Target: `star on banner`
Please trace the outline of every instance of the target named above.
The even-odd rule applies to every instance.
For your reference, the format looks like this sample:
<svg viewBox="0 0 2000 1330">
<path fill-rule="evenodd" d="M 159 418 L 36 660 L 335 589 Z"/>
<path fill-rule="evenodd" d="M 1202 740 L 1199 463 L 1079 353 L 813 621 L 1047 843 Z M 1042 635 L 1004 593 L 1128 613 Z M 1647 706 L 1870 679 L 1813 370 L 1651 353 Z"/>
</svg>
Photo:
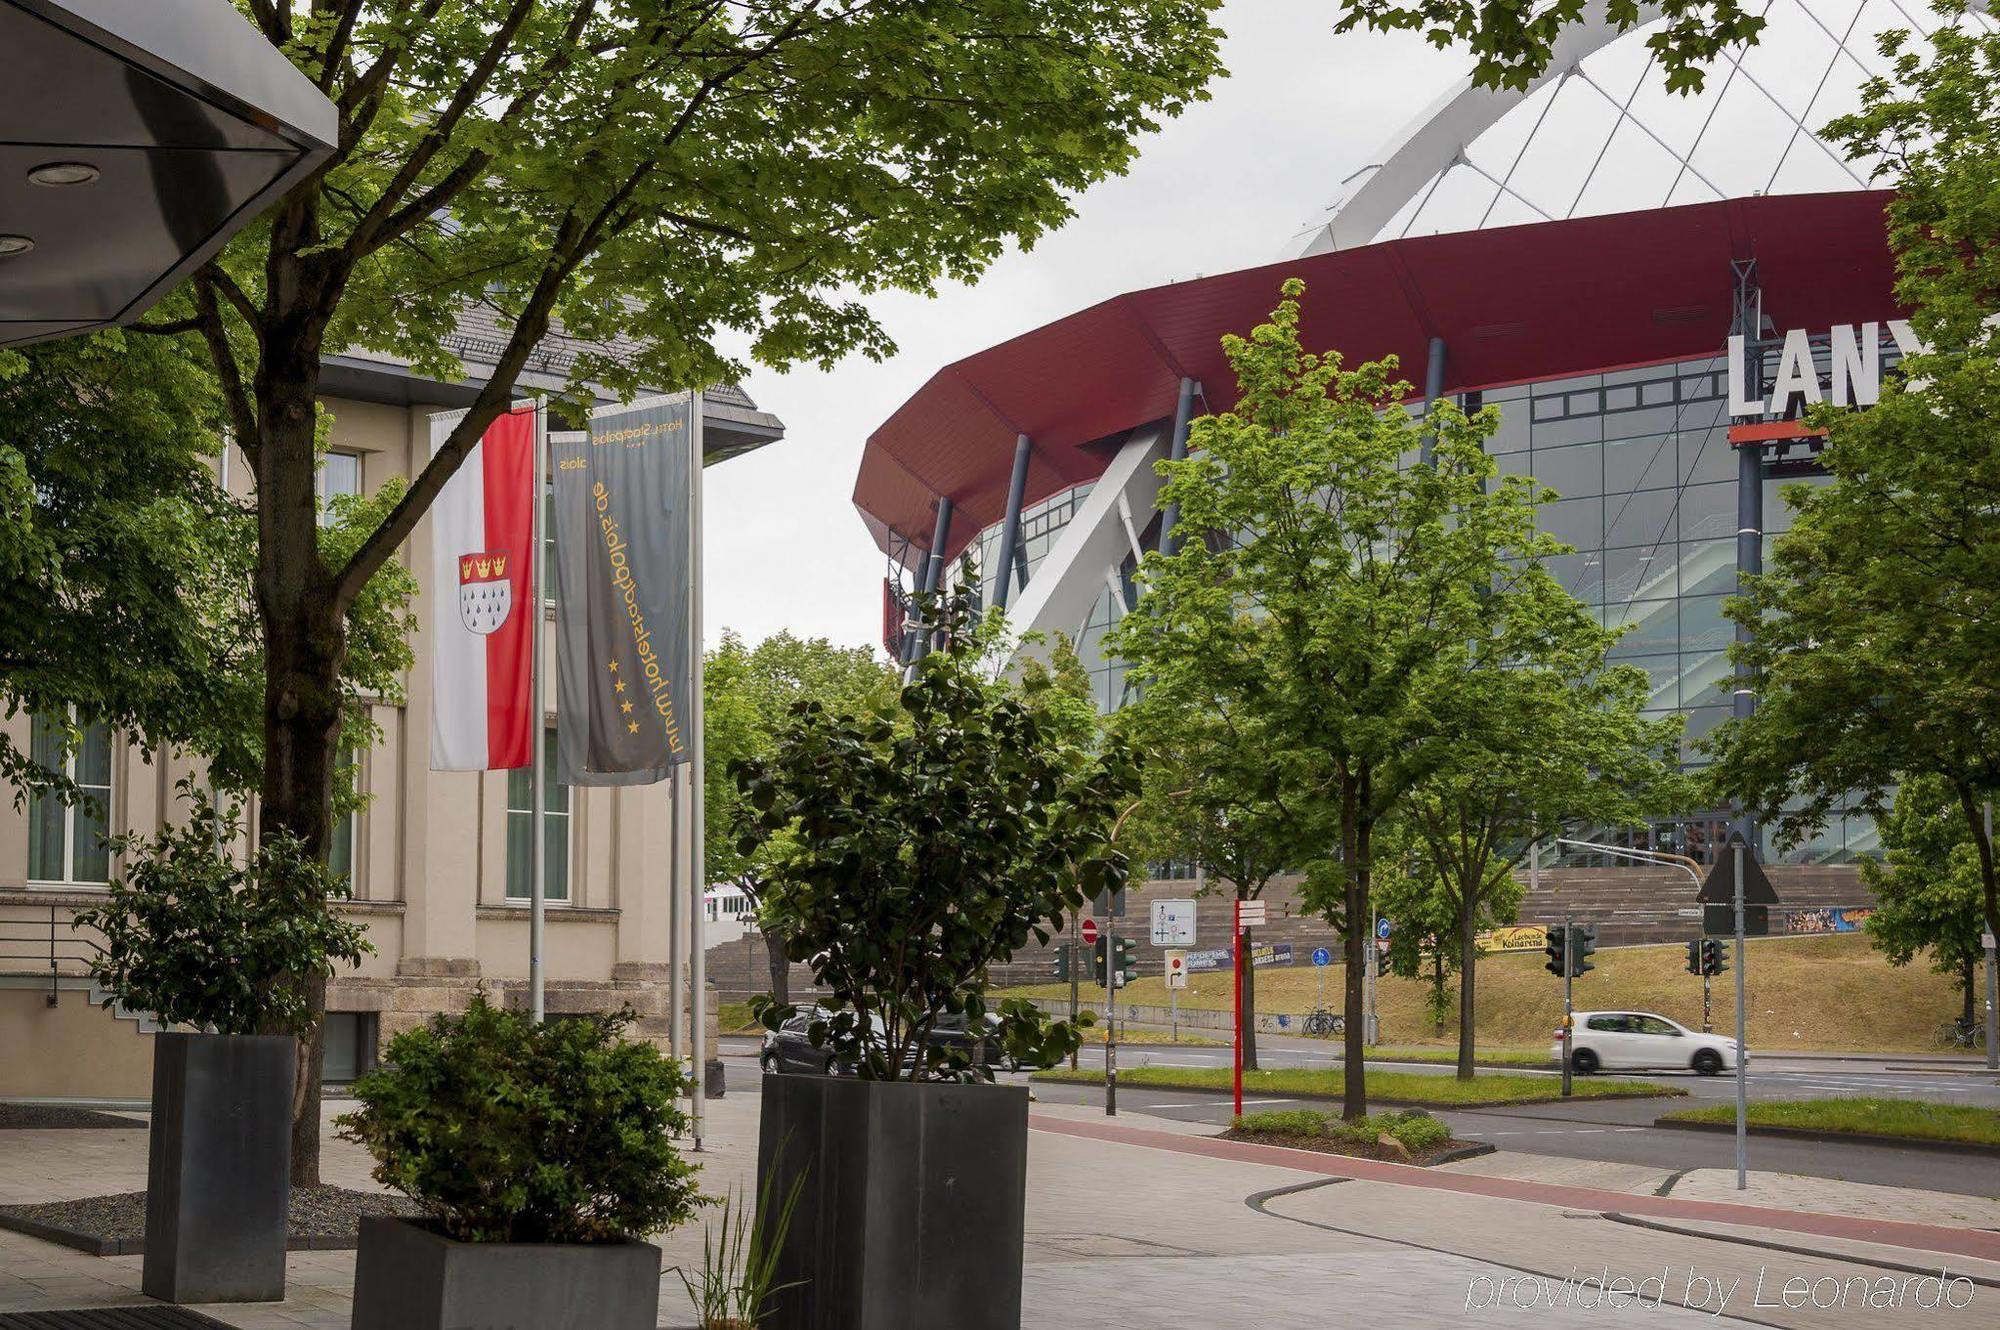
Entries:
<svg viewBox="0 0 2000 1330">
<path fill-rule="evenodd" d="M 640 727 L 636 721 L 628 723 L 628 732 L 636 734 L 639 730 Z"/>
<path fill-rule="evenodd" d="M 608 671 L 615 674 L 618 670 L 618 665 L 617 661 L 613 660 L 607 664 Z"/>
<path fill-rule="evenodd" d="M 625 692 L 625 683 L 621 680 L 619 680 L 614 683 L 614 688 L 616 692 L 621 693 Z"/>
<path fill-rule="evenodd" d="M 627 714 L 631 713 L 633 709 L 633 703 L 629 700 L 621 702 L 621 711 Z"/>
</svg>

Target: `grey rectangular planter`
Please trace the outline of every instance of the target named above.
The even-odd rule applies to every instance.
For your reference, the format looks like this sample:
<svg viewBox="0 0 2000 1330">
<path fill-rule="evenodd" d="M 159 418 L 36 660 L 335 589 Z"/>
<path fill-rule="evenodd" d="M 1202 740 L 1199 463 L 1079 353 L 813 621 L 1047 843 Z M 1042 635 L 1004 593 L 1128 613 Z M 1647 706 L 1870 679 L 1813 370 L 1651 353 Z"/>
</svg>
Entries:
<svg viewBox="0 0 2000 1330">
<path fill-rule="evenodd" d="M 654 1330 L 658 1313 L 661 1252 L 656 1246 L 636 1241 L 599 1244 L 523 1244 L 459 1242 L 423 1224 L 389 1217 L 365 1217 L 360 1221 L 351 1330 Z"/>
<path fill-rule="evenodd" d="M 289 1035 L 215 1035 L 170 1032 L 156 1034 L 142 1288 L 149 1297 L 180 1303 L 273 1301 L 284 1298 L 289 1196 L 291 1110 L 296 1041 Z"/>
<path fill-rule="evenodd" d="M 803 1173 L 801 1195 L 778 1262 L 776 1285 L 796 1284 L 775 1297 L 761 1330 L 1019 1330 L 1021 1315 L 1027 1152 L 1027 1089 L 980 1084 L 873 1082 L 847 1077 L 775 1074 L 763 1078 L 759 1148 L 759 1193 L 782 1199 Z"/>
</svg>

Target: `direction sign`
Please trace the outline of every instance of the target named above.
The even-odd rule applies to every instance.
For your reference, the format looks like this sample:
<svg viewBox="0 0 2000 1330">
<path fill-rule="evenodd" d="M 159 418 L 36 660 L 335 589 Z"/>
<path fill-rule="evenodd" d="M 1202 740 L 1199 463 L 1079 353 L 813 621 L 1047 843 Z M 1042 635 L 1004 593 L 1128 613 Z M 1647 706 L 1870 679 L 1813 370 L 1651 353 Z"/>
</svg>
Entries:
<svg viewBox="0 0 2000 1330">
<path fill-rule="evenodd" d="M 1196 905 L 1194 899 L 1162 899 L 1151 902 L 1151 941 L 1154 946 L 1183 948 L 1193 946 L 1196 940 Z"/>
<path fill-rule="evenodd" d="M 1264 926 L 1267 921 L 1266 903 L 1261 900 L 1241 900 L 1236 903 L 1236 921 L 1238 929 Z"/>
<path fill-rule="evenodd" d="M 1376 945 L 1380 953 L 1386 956 L 1390 948 L 1390 939 L 1385 936 L 1377 939 Z"/>
<path fill-rule="evenodd" d="M 1167 950 L 1165 954 L 1165 979 L 1167 989 L 1183 989 L 1187 987 L 1188 973 L 1187 953 L 1183 950 Z"/>
<path fill-rule="evenodd" d="M 1313 952 L 1311 957 L 1312 963 L 1316 966 L 1328 966 L 1331 962 L 1331 953 L 1326 947 L 1317 947 Z"/>
<path fill-rule="evenodd" d="M 1739 832 L 1732 832 L 1726 841 L 1715 851 L 1715 863 L 1698 892 L 1697 900 L 1705 904 L 1734 904 L 1736 847 L 1743 844 L 1744 879 L 1742 896 L 1746 904 L 1777 905 L 1779 900 L 1752 847 L 1748 846 Z"/>
<path fill-rule="evenodd" d="M 1082 921 L 1080 935 L 1084 945 L 1095 945 L 1099 939 L 1100 929 L 1095 919 L 1087 918 Z"/>
<path fill-rule="evenodd" d="M 1379 939 L 1387 940 L 1392 934 L 1392 922 L 1385 917 L 1377 920 L 1376 935 Z"/>
</svg>

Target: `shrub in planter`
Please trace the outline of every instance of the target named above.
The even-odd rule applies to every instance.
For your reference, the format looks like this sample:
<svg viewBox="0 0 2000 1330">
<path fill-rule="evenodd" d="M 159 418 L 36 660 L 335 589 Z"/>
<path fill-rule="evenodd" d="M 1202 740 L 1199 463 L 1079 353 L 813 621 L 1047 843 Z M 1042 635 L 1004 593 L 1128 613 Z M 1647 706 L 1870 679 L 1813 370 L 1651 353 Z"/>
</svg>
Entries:
<svg viewBox="0 0 2000 1330">
<path fill-rule="evenodd" d="M 441 1016 L 390 1041 L 386 1065 L 355 1084 L 359 1108 L 337 1120 L 343 1135 L 364 1145 L 377 1160 L 373 1177 L 419 1203 L 427 1221 L 365 1220 L 356 1262 L 355 1329 L 506 1324 L 608 1330 L 655 1325 L 660 1251 L 639 1239 L 682 1223 L 702 1203 L 693 1166 L 674 1145 L 689 1124 L 676 1102 L 686 1088 L 682 1070 L 650 1044 L 621 1038 L 631 1014 L 565 1018 L 536 1025 L 526 1014 L 494 1008 L 481 993 L 462 1017 Z"/>
<path fill-rule="evenodd" d="M 1137 794 L 1136 763 L 1122 742 L 1080 746 L 1058 711 L 989 678 L 972 596 L 924 597 L 921 611 L 947 643 L 924 659 L 902 694 L 900 722 L 833 715 L 811 701 L 797 705 L 768 758 L 737 765 L 739 849 L 750 855 L 778 836 L 788 843 L 769 875 L 766 910 L 826 995 L 809 1034 L 848 1076 L 765 1078 L 760 1131 L 760 1185 L 782 1192 L 804 1177 L 802 1196 L 778 1258 L 774 1326 L 864 1326 L 871 1330 L 950 1325 L 956 1330 L 1018 1325 L 1025 1198 L 1026 1089 L 990 1086 L 991 1068 L 966 1039 L 937 1039 L 941 1022 L 977 1031 L 987 1019 L 987 972 L 1034 938 L 1046 943 L 1065 915 L 1097 892 L 1122 887 L 1128 866 L 1112 842 L 1121 812 Z M 999 1004 L 996 1037 L 1022 1065 L 1048 1065 L 1078 1047 L 1080 1031 L 1019 1000 Z M 765 1001 L 757 1010 L 774 1027 L 792 1011 Z M 979 585 L 968 564 L 962 588 Z"/>
<path fill-rule="evenodd" d="M 179 788 L 193 810 L 187 821 L 148 840 L 122 837 L 113 844 L 133 867 L 110 884 L 103 905 L 78 913 L 72 926 L 97 930 L 104 939 L 90 974 L 126 1008 L 196 1032 L 170 1030 L 156 1035 L 143 1288 L 152 1297 L 184 1302 L 273 1300 L 283 1297 L 290 1168 L 290 1130 L 298 1037 L 309 1025 L 308 987 L 371 950 L 362 929 L 330 911 L 327 903 L 345 891 L 294 837 L 270 835 L 240 864 L 231 852 L 241 833 L 240 805 L 220 807 L 185 780 Z"/>
</svg>

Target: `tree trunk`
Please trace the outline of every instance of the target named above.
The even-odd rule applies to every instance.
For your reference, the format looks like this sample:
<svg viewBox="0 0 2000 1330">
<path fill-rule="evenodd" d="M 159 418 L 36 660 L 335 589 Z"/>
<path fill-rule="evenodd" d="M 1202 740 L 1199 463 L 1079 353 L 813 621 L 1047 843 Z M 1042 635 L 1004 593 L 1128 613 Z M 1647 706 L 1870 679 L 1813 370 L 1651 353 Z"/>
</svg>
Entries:
<svg viewBox="0 0 2000 1330">
<path fill-rule="evenodd" d="M 1253 938 L 1254 930 L 1246 929 L 1243 933 L 1243 970 L 1241 1010 L 1239 1014 L 1242 1052 L 1242 1065 L 1247 1070 L 1258 1069 L 1256 1046 L 1255 993 L 1256 988 Z"/>
<path fill-rule="evenodd" d="M 1475 1025 L 1475 984 L 1477 953 L 1473 906 L 1468 894 L 1462 891 L 1457 925 L 1460 968 L 1459 995 L 1459 1027 L 1456 1078 L 1462 1081 L 1471 1081 L 1475 1075 L 1476 1038 Z"/>
<path fill-rule="evenodd" d="M 1372 942 L 1365 863 L 1367 829 L 1361 821 L 1356 783 L 1351 777 L 1342 776 L 1342 832 L 1345 928 L 1343 937 L 1344 981 L 1344 1036 L 1343 1119 L 1353 1120 L 1366 1116 L 1367 1108 L 1365 1077 L 1366 1033 L 1365 965 L 1367 948 Z"/>
<path fill-rule="evenodd" d="M 789 1004 L 789 961 L 782 936 L 772 931 L 764 931 L 764 937 L 769 971 L 770 995 L 775 1004 L 784 1005 Z"/>
<path fill-rule="evenodd" d="M 1969 955 L 1962 959 L 1961 970 L 1961 982 L 1963 1001 L 1962 1028 L 1969 1030 L 1973 1029 L 1976 1019 L 1976 1001 L 1977 971 L 1973 957 Z"/>
<path fill-rule="evenodd" d="M 1433 1009 L 1436 1015 L 1434 1036 L 1442 1038 L 1446 1029 L 1444 1008 L 1445 974 L 1442 957 L 1442 945 L 1440 940 L 1433 938 L 1433 975 L 1432 979 L 1434 994 Z"/>
<path fill-rule="evenodd" d="M 257 464 L 259 539 L 256 590 L 265 639 L 264 763 L 260 793 L 260 837 L 289 831 L 323 864 L 327 861 L 331 829 L 331 804 L 340 735 L 340 675 L 346 651 L 344 612 L 333 602 L 331 579 L 318 551 L 315 431 L 319 341 L 309 330 L 284 329 L 288 335 L 270 337 L 258 370 L 257 395 L 261 413 Z M 295 1186 L 318 1183 L 325 980 L 315 976 L 299 976 L 308 1000 L 310 1027 L 300 1039 L 293 1108 L 292 1176 Z"/>
</svg>

